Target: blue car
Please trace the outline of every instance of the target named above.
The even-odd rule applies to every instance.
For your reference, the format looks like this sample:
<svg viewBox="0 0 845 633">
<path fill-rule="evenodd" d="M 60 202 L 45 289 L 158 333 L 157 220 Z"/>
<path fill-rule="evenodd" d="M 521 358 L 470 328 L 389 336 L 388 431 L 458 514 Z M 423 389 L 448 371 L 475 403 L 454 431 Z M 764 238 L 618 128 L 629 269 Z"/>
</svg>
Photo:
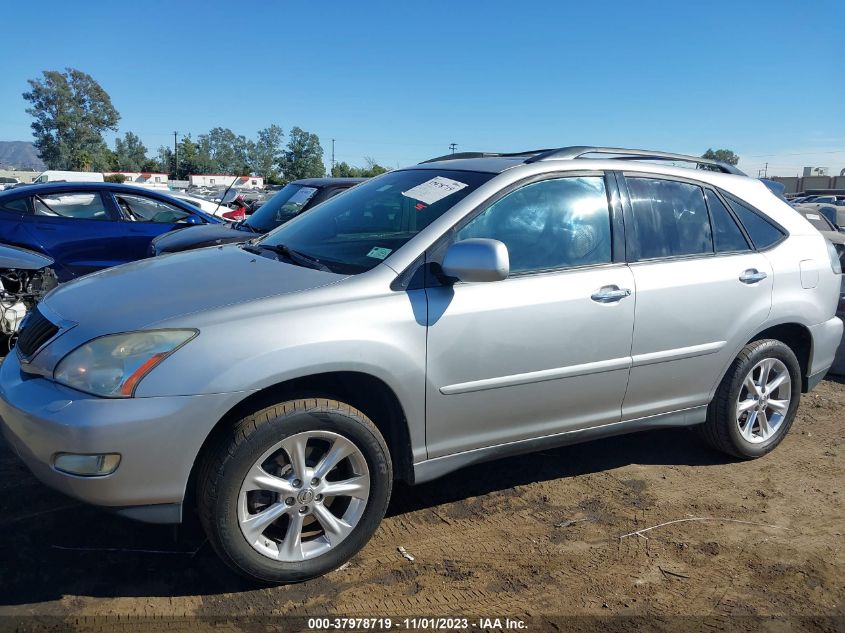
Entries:
<svg viewBox="0 0 845 633">
<path fill-rule="evenodd" d="M 0 243 L 26 248 L 45 254 L 55 260 L 55 271 L 60 282 L 67 281 L 94 271 L 147 257 L 152 239 L 161 234 L 186 225 L 219 224 L 225 222 L 186 203 L 156 191 L 130 185 L 103 183 L 59 182 L 20 187 L 0 192 Z"/>
</svg>

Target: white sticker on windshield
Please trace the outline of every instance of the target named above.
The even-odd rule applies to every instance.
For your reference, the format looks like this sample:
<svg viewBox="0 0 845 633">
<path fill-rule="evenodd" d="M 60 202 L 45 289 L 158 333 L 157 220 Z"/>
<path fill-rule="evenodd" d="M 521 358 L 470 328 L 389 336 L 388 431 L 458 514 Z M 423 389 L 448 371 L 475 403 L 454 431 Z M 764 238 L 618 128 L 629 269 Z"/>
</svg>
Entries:
<svg viewBox="0 0 845 633">
<path fill-rule="evenodd" d="M 804 216 L 808 219 L 811 220 L 820 220 L 820 216 L 815 214 L 808 213 Z"/>
<path fill-rule="evenodd" d="M 382 247 L 373 247 L 366 257 L 376 258 L 382 260 L 386 258 L 393 250 L 388 248 Z"/>
<path fill-rule="evenodd" d="M 382 192 L 387 190 L 391 188 L 394 185 L 388 184 L 387 184 L 380 187 L 376 190 L 379 192 Z"/>
<path fill-rule="evenodd" d="M 422 202 L 428 205 L 430 205 L 466 187 L 467 184 L 444 177 L 438 176 L 401 193 L 405 196 Z"/>
</svg>

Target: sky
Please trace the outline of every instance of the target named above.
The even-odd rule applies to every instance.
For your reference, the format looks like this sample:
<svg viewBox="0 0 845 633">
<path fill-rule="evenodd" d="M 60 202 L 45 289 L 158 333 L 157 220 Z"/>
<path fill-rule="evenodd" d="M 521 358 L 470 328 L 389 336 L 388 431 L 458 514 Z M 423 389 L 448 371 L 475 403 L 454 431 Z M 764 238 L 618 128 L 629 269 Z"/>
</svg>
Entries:
<svg viewBox="0 0 845 633">
<path fill-rule="evenodd" d="M 109 94 L 121 117 L 119 134 L 133 130 L 154 154 L 160 145 L 173 144 L 173 131 L 196 136 L 218 125 L 253 138 L 257 130 L 276 122 L 287 132 L 294 125 L 319 135 L 329 165 L 334 137 L 336 160 L 362 166 L 365 156 L 393 168 L 447 153 L 453 141 L 460 151 L 510 151 L 571 145 L 605 145 L 654 149 L 699 155 L 708 148 L 729 148 L 741 155 L 740 168 L 754 176 L 768 161 L 768 175 L 795 175 L 803 165 L 825 166 L 838 173 L 845 165 L 845 4 L 842 0 L 616 1 L 597 2 L 468 0 L 272 2 L 235 3 L 212 0 L 126 3 L 44 1 L 11 3 L 3 11 L 3 35 L 0 39 L 0 140 L 31 140 L 30 119 L 21 95 L 44 69 L 77 68 L 92 75 Z"/>
</svg>

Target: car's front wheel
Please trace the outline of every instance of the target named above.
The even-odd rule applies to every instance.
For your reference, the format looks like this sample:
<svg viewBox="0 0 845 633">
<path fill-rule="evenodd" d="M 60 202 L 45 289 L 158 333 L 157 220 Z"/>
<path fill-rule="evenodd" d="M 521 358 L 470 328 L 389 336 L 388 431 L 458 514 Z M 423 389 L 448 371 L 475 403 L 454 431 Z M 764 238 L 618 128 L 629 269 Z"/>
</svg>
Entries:
<svg viewBox="0 0 845 633">
<path fill-rule="evenodd" d="M 325 573 L 343 564 L 364 546 L 380 523 L 389 500 L 392 483 L 391 463 L 385 441 L 373 423 L 363 413 L 343 403 L 321 398 L 287 401 L 239 420 L 229 432 L 220 435 L 205 455 L 198 476 L 198 506 L 201 520 L 213 548 L 230 567 L 250 579 L 267 583 L 287 583 L 305 580 Z"/>
</svg>

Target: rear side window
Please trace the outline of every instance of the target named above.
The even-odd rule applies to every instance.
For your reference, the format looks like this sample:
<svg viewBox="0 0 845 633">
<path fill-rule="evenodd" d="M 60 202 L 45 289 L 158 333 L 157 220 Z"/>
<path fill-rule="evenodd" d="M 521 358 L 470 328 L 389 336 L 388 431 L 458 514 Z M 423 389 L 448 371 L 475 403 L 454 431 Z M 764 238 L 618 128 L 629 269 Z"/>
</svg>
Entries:
<svg viewBox="0 0 845 633">
<path fill-rule="evenodd" d="M 7 212 L 26 214 L 31 214 L 32 212 L 30 207 L 28 198 L 20 198 L 1 203 L 0 208 Z"/>
<path fill-rule="evenodd" d="M 706 195 L 707 201 L 711 216 L 714 244 L 717 253 L 742 252 L 751 250 L 741 230 L 727 208 L 713 191 L 707 190 Z"/>
<path fill-rule="evenodd" d="M 650 259 L 713 253 L 713 240 L 703 191 L 700 186 L 674 181 L 629 176 L 626 180 L 631 199 L 636 240 L 639 245 L 639 259 Z"/>
<path fill-rule="evenodd" d="M 33 199 L 34 212 L 36 216 L 42 216 L 57 217 L 69 219 L 98 220 L 111 220 L 110 216 L 105 207 L 102 198 L 98 192 L 70 192 L 54 194 L 35 195 Z"/>
<path fill-rule="evenodd" d="M 759 214 L 737 200 L 730 197 L 729 203 L 757 249 L 764 249 L 771 246 L 780 240 L 783 236 L 781 230 L 765 219 Z"/>
</svg>

